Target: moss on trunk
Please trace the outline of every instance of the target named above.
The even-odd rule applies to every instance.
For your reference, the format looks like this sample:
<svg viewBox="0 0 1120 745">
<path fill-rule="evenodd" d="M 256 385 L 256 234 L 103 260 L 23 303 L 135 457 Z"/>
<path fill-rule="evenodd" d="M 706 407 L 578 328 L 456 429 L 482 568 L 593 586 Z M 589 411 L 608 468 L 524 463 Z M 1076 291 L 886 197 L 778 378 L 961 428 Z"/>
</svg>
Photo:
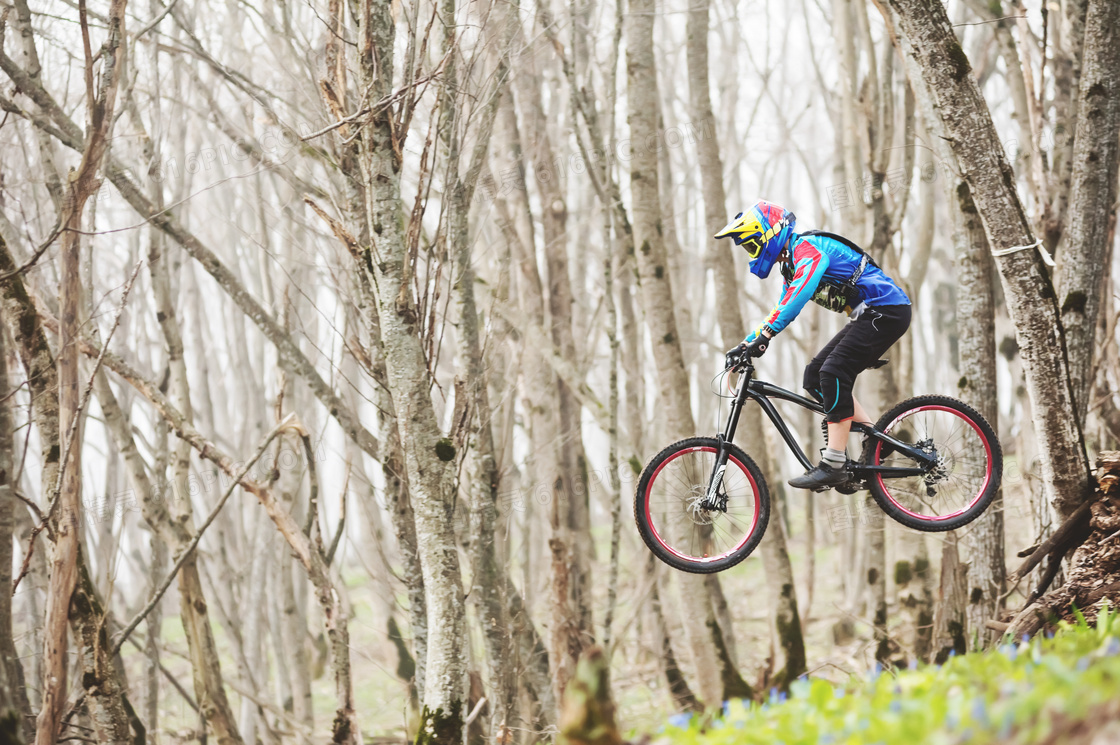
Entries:
<svg viewBox="0 0 1120 745">
<path fill-rule="evenodd" d="M 22 745 L 22 741 L 20 737 L 20 717 L 19 712 L 13 709 L 12 708 L 0 715 L 0 745 Z"/>
<path fill-rule="evenodd" d="M 709 619 L 706 624 L 709 630 L 719 664 L 723 695 L 723 700 L 753 698 L 753 689 L 741 676 L 730 657 L 722 632 L 717 622 L 713 619 Z M 709 704 L 713 702 L 705 702 Z"/>
<path fill-rule="evenodd" d="M 464 726 L 464 719 L 462 713 L 462 706 L 460 701 L 454 701 L 448 712 L 441 707 L 433 710 L 426 706 L 423 708 L 420 725 L 414 745 L 459 745 L 462 741 L 462 734 Z"/>
<path fill-rule="evenodd" d="M 622 741 L 615 718 L 615 707 L 610 692 L 608 663 L 602 649 L 596 646 L 590 648 L 581 656 L 574 676 L 565 691 L 561 708 L 557 745 L 621 745 Z"/>
<path fill-rule="evenodd" d="M 792 615 L 788 617 L 778 614 L 776 624 L 778 642 L 786 652 L 786 667 L 775 674 L 773 685 L 780 690 L 788 690 L 789 685 L 801 675 L 806 672 L 807 664 L 802 628 L 797 605 L 792 603 Z M 792 595 L 793 591 L 792 586 L 787 584 L 783 588 L 783 596 Z"/>
</svg>

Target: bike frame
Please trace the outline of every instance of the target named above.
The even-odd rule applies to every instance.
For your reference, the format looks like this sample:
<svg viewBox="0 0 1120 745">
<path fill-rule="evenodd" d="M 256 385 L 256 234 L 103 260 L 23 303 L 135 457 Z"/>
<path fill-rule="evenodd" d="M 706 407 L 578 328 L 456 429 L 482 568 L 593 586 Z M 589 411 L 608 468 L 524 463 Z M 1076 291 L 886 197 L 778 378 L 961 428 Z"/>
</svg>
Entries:
<svg viewBox="0 0 1120 745">
<path fill-rule="evenodd" d="M 766 382 L 754 379 L 754 366 L 748 362 L 742 367 L 725 430 L 718 438 L 720 444 L 716 464 L 709 483 L 709 500 L 713 499 L 718 490 L 721 474 L 728 458 L 729 444 L 733 441 L 742 408 L 748 399 L 756 401 L 778 431 L 790 450 L 806 470 L 811 469 L 814 465 L 798 443 L 795 437 L 772 402 L 771 398 L 788 401 L 818 414 L 824 415 L 824 408 L 819 402 Z M 854 478 L 861 481 L 875 475 L 884 479 L 926 475 L 936 462 L 936 456 L 917 447 L 902 442 L 879 430 L 873 426 L 853 421 L 852 431 L 862 433 L 892 446 L 894 450 L 913 458 L 920 466 L 911 468 L 878 466 L 853 463 L 851 469 Z"/>
</svg>

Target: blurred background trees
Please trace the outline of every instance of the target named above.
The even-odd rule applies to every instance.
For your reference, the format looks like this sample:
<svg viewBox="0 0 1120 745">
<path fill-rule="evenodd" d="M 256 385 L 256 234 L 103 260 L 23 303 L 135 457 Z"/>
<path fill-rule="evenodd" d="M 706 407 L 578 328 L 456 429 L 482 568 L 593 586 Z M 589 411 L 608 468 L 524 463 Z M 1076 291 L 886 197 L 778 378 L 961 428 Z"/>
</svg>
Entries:
<svg viewBox="0 0 1120 745">
<path fill-rule="evenodd" d="M 534 742 L 556 733 L 559 698 L 585 648 L 603 644 L 622 720 L 637 723 L 782 687 L 804 672 L 840 678 L 875 662 L 901 664 L 986 646 L 1023 605 L 1062 580 L 1061 552 L 1048 539 L 1090 496 L 1089 462 L 1120 439 L 1114 257 L 1120 73 L 1117 6 L 1103 0 L 910 2 L 545 1 L 81 2 L 2 3 L 0 122 L 0 575 L 15 585 L 0 607 L 0 718 L 32 740 L 281 742 L 396 740 Z M 798 466 L 753 411 L 745 413 L 738 440 L 769 477 L 775 510 L 759 555 L 723 576 L 685 577 L 651 561 L 626 518 L 641 466 L 665 444 L 719 427 L 722 402 L 710 387 L 727 349 L 763 318 L 780 290 L 749 275 L 740 251 L 710 239 L 715 226 L 762 197 L 796 211 L 800 228 L 838 231 L 867 247 L 913 298 L 916 320 L 884 369 L 861 377 L 859 395 L 879 410 L 916 392 L 961 396 L 997 425 L 1007 458 L 1002 498 L 983 519 L 952 535 L 909 533 L 862 498 L 786 491 Z M 760 363 L 763 377 L 796 390 L 803 365 L 845 319 L 810 308 Z M 796 433 L 809 450 L 822 446 L 818 421 L 799 415 Z M 1041 546 L 1029 577 L 1008 558 Z"/>
</svg>

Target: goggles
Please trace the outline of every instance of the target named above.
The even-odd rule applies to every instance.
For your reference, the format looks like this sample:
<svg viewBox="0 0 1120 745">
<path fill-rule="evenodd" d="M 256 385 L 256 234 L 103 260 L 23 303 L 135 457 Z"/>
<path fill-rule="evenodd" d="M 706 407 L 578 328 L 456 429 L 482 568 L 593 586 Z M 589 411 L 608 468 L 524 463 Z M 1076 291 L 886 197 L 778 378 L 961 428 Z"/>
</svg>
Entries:
<svg viewBox="0 0 1120 745">
<path fill-rule="evenodd" d="M 744 238 L 736 238 L 736 245 L 742 246 L 746 251 L 749 257 L 753 259 L 757 258 L 761 253 L 764 246 L 772 239 L 787 225 L 787 221 L 784 219 L 771 227 L 764 233 L 755 233 Z"/>
</svg>

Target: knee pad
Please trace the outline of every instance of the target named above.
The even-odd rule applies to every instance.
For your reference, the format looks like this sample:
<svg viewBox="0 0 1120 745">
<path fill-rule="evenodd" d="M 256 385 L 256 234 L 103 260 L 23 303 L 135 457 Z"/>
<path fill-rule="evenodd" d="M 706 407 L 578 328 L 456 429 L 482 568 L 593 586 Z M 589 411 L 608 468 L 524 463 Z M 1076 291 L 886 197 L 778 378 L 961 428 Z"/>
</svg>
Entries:
<svg viewBox="0 0 1120 745">
<path fill-rule="evenodd" d="M 854 380 L 846 374 L 826 367 L 820 373 L 820 385 L 827 422 L 840 422 L 854 417 L 854 404 L 852 392 Z"/>
<path fill-rule="evenodd" d="M 820 402 L 823 402 L 823 395 L 821 383 L 821 374 L 820 365 L 814 361 L 807 365 L 804 371 L 803 380 L 803 389 L 808 392 L 810 396 Z"/>
</svg>

